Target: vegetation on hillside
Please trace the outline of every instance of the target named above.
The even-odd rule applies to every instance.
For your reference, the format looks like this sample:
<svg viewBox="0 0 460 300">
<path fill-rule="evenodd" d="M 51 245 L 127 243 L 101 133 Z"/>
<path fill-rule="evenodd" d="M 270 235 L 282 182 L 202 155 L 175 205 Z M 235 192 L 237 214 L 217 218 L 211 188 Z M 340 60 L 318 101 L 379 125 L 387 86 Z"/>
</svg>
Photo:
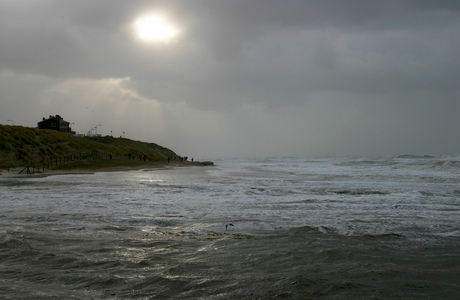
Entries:
<svg viewBox="0 0 460 300">
<path fill-rule="evenodd" d="M 106 157 L 111 154 L 115 158 L 122 157 L 127 158 L 129 153 L 137 157 L 142 154 L 146 155 L 149 161 L 163 161 L 169 156 L 176 155 L 173 151 L 153 143 L 148 143 L 122 138 L 115 138 L 110 136 L 100 137 L 79 137 L 53 130 L 47 130 L 17 126 L 0 125 L 0 169 L 45 164 L 60 159 L 71 156 L 81 159 L 82 156 L 88 160 L 95 157 Z"/>
</svg>

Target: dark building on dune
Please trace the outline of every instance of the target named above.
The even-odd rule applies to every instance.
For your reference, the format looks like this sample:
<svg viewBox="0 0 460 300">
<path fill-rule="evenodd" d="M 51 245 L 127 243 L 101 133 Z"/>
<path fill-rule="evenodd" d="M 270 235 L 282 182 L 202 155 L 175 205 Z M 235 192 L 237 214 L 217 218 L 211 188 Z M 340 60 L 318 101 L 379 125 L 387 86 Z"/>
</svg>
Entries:
<svg viewBox="0 0 460 300">
<path fill-rule="evenodd" d="M 66 121 L 59 115 L 53 116 L 51 114 L 47 120 L 44 116 L 42 121 L 38 122 L 38 128 L 41 129 L 47 129 L 56 130 L 62 132 L 71 133 L 70 123 Z"/>
</svg>

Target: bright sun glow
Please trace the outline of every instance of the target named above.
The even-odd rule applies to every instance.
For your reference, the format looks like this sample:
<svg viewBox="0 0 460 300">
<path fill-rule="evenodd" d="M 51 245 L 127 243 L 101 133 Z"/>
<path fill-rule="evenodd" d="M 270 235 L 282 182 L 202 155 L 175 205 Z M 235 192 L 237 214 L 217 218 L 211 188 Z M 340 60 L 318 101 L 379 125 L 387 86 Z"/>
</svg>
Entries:
<svg viewBox="0 0 460 300">
<path fill-rule="evenodd" d="M 177 35 L 177 31 L 169 21 L 162 17 L 147 16 L 138 19 L 135 23 L 136 32 L 138 37 L 144 40 L 158 41 L 165 42 L 169 42 Z"/>
</svg>

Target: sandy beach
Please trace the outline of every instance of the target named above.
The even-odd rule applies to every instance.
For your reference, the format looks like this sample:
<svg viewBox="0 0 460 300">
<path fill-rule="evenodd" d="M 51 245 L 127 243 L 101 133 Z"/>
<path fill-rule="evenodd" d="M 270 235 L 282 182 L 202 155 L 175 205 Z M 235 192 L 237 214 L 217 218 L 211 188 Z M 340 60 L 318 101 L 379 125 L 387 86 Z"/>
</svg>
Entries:
<svg viewBox="0 0 460 300">
<path fill-rule="evenodd" d="M 130 161 L 124 160 L 103 160 L 99 161 L 91 161 L 90 164 L 85 163 L 68 164 L 56 169 L 36 169 L 29 168 L 29 172 L 27 172 L 27 168 L 22 167 L 5 169 L 0 169 L 0 178 L 22 178 L 43 177 L 56 175 L 75 174 L 91 174 L 99 172 L 115 172 L 135 170 L 158 168 L 190 167 L 191 166 L 202 166 L 212 164 L 211 162 L 200 162 L 178 161 L 164 162 L 142 161 L 134 160 Z"/>
</svg>

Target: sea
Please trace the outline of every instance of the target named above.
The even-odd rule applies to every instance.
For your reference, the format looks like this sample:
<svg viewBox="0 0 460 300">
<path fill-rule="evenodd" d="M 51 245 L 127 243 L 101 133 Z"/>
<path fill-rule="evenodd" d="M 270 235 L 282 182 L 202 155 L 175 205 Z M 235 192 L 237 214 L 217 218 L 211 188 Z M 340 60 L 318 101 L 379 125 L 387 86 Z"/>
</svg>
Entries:
<svg viewBox="0 0 460 300">
<path fill-rule="evenodd" d="M 93 174 L 67 174 L 42 177 L 0 178 L 0 299 L 460 299 L 460 156 L 429 156 L 403 155 L 391 157 L 268 158 L 215 160 L 213 166 L 167 167 L 117 172 L 97 172 Z"/>
</svg>

